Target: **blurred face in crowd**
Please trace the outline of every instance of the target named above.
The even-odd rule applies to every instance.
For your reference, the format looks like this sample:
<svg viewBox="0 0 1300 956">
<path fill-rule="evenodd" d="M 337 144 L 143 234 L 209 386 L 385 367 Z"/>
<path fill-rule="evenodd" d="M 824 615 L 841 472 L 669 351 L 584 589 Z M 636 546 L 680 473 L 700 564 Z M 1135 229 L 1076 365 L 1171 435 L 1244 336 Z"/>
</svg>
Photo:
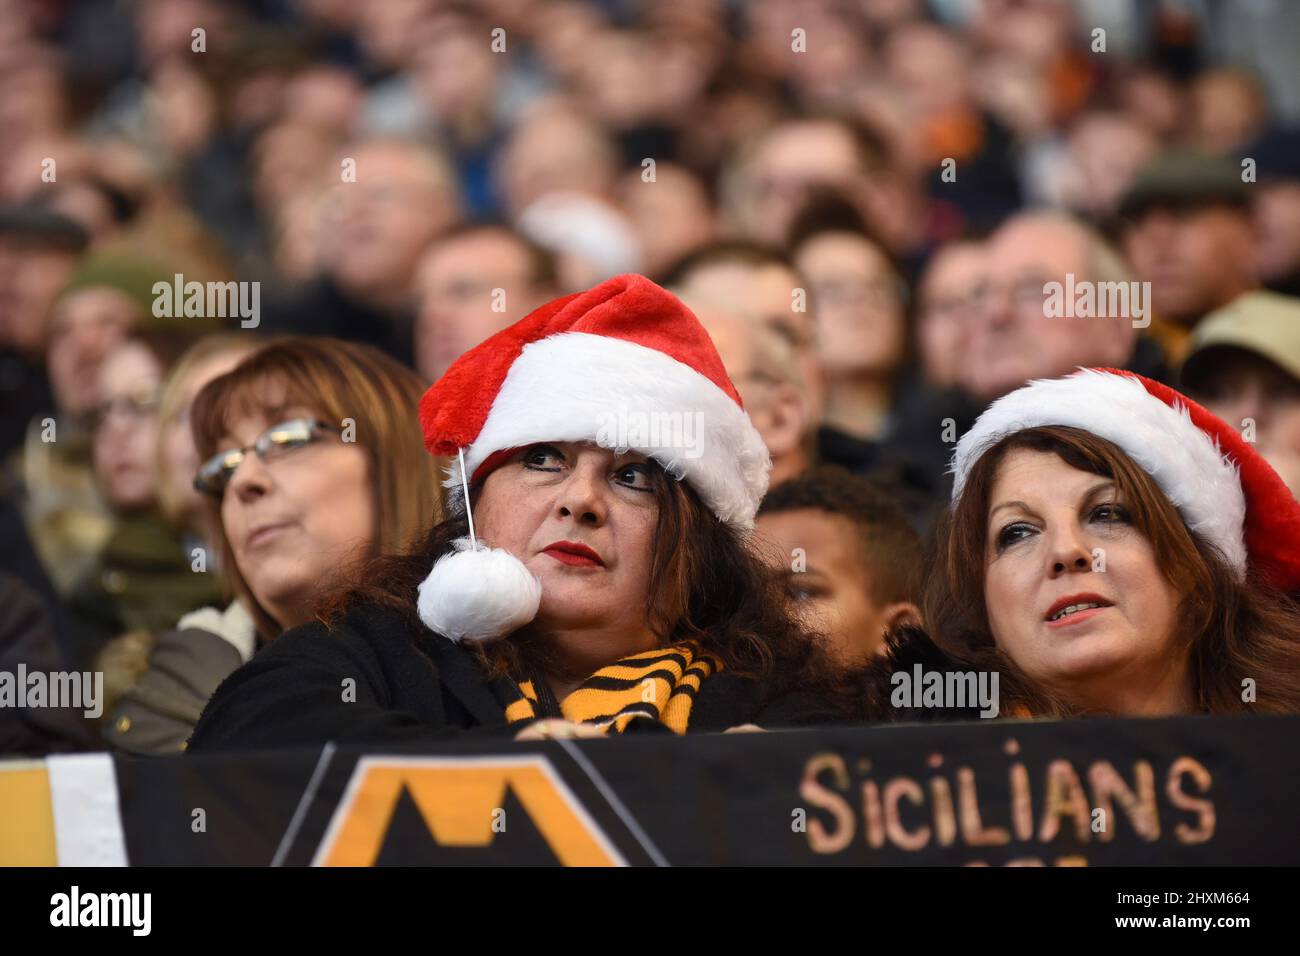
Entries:
<svg viewBox="0 0 1300 956">
<path fill-rule="evenodd" d="M 398 307 L 409 301 L 413 274 L 420 256 L 431 240 L 458 219 L 454 185 L 441 159 L 418 148 L 395 144 L 377 143 L 355 149 L 356 181 L 334 185 L 334 204 L 324 256 L 327 269 L 346 292 L 386 308 Z"/>
<path fill-rule="evenodd" d="M 1139 67 L 1121 82 L 1120 94 L 1125 110 L 1162 141 L 1177 138 L 1183 131 L 1187 109 L 1183 87 L 1170 76 L 1158 70 Z"/>
<path fill-rule="evenodd" d="M 880 605 L 873 599 L 871 573 L 864 560 L 858 530 L 848 517 L 807 508 L 763 514 L 756 519 L 756 532 L 770 548 L 764 549 L 773 567 L 786 574 L 789 590 L 809 626 L 828 636 L 837 655 L 845 661 L 860 662 L 883 650 L 886 631 L 901 605 Z M 796 549 L 801 549 L 803 560 L 796 566 Z"/>
<path fill-rule="evenodd" d="M 1230 425 L 1247 435 L 1246 429 L 1253 427 L 1253 440 L 1256 450 L 1268 460 L 1283 478 L 1294 493 L 1300 492 L 1300 382 L 1273 362 L 1253 352 L 1235 348 L 1216 349 L 1213 368 L 1202 374 L 1193 398 Z"/>
<path fill-rule="evenodd" d="M 735 313 L 752 323 L 765 326 L 775 331 L 793 347 L 810 414 L 814 420 L 819 420 L 824 402 L 823 376 L 816 346 L 816 328 L 810 298 L 805 295 L 804 310 L 797 312 L 795 290 L 803 288 L 801 281 L 794 272 L 779 264 L 754 264 L 724 261 L 700 266 L 688 275 L 678 294 L 706 308 L 714 308 Z"/>
<path fill-rule="evenodd" d="M 828 232 L 815 236 L 799 248 L 795 265 L 808 281 L 817 312 L 817 353 L 827 380 L 858 376 L 889 376 L 902 359 L 905 341 L 904 310 L 901 298 L 901 282 L 884 253 L 871 242 L 856 234 Z"/>
<path fill-rule="evenodd" d="M 155 64 L 166 59 L 188 54 L 191 50 L 193 25 L 202 23 L 210 34 L 209 43 L 229 42 L 229 18 L 222 5 L 211 0 L 179 0 L 175 2 L 163 2 L 159 0 L 148 0 L 137 5 L 135 12 L 135 24 L 140 55 L 145 62 Z"/>
<path fill-rule="evenodd" d="M 966 103 L 971 93 L 966 50 L 960 38 L 937 26 L 921 22 L 903 26 L 891 34 L 887 44 L 886 56 L 887 68 L 891 77 L 903 93 L 915 114 L 926 119 L 933 119 Z"/>
<path fill-rule="evenodd" d="M 337 433 L 321 432 L 315 442 L 264 461 L 251 450 L 235 470 L 221 500 L 221 522 L 239 571 L 258 603 L 284 628 L 307 621 L 312 598 L 355 561 L 366 558 L 379 532 L 370 463 L 360 445 L 342 441 Z M 250 447 L 264 431 L 284 421 L 319 417 L 312 409 L 293 405 L 270 415 L 260 414 L 239 417 L 217 444 L 220 449 Z"/>
<path fill-rule="evenodd" d="M 802 471 L 809 464 L 803 447 L 805 434 L 812 424 L 803 390 L 799 386 L 794 352 L 790 344 L 770 328 L 755 329 L 750 321 L 732 312 L 716 308 L 701 307 L 692 302 L 691 307 L 709 334 L 754 426 L 759 433 L 773 461 L 771 484 L 775 484 Z"/>
<path fill-rule="evenodd" d="M 271 225 L 273 247 L 272 252 L 275 270 L 284 281 L 291 285 L 306 283 L 320 274 L 322 241 L 321 228 L 321 214 L 327 203 L 322 190 L 309 186 L 299 190 L 275 207 Z"/>
<path fill-rule="evenodd" d="M 1253 80 L 1238 71 L 1227 69 L 1210 71 L 1197 77 L 1192 86 L 1190 95 L 1193 123 L 1192 138 L 1198 148 L 1208 153 L 1231 154 L 1244 147 L 1256 137 L 1266 122 L 1266 104 L 1260 90 Z"/>
<path fill-rule="evenodd" d="M 744 207 L 744 231 L 747 237 L 775 246 L 782 246 L 794 217 L 809 198 L 811 190 L 817 186 L 838 187 L 847 195 L 852 195 L 860 173 L 858 156 L 850 133 L 835 124 L 815 121 L 794 121 L 782 124 L 764 137 L 751 160 L 745 183 Z"/>
<path fill-rule="evenodd" d="M 1149 540 L 1132 524 L 1131 503 L 1121 498 L 1112 479 L 1074 468 L 1054 453 L 1020 448 L 1009 451 L 999 467 L 990 498 L 984 592 L 990 630 L 997 645 L 1029 679 L 1078 705 L 1105 712 L 1134 714 L 1158 712 L 1172 700 L 1190 707 L 1187 651 L 1177 647 L 1176 630 L 1179 595 L 1162 574 Z"/>
<path fill-rule="evenodd" d="M 647 77 L 655 72 L 655 51 L 645 34 L 634 30 L 607 29 L 595 32 L 589 41 L 592 55 L 583 63 L 580 74 L 583 97 L 595 117 L 614 128 L 625 128 L 653 119 L 657 105 L 654 83 L 647 83 Z"/>
<path fill-rule="evenodd" d="M 1257 241 L 1255 260 L 1257 275 L 1266 282 L 1292 278 L 1300 274 L 1300 180 L 1286 180 L 1258 184 L 1253 212 Z"/>
<path fill-rule="evenodd" d="M 617 156 L 603 129 L 586 117 L 562 107 L 547 105 L 536 109 L 515 126 L 511 138 L 501 151 L 494 174 L 505 198 L 510 218 L 514 220 L 536 199 L 553 192 L 577 192 L 604 197 L 612 186 L 618 170 Z"/>
<path fill-rule="evenodd" d="M 477 531 L 490 546 L 506 549 L 538 577 L 543 589 L 537 624 L 554 631 L 590 631 L 616 635 L 643 650 L 654 645 L 646 623 L 647 599 L 653 558 L 652 543 L 659 512 L 659 500 L 652 470 L 658 467 L 636 452 L 622 454 L 587 443 L 559 442 L 526 447 L 486 477 L 473 507 Z M 594 660 L 602 656 L 600 647 L 589 648 Z"/>
<path fill-rule="evenodd" d="M 1064 187 L 1064 200 L 1068 206 L 1091 216 L 1102 217 L 1112 214 L 1141 169 L 1155 157 L 1160 143 L 1135 119 L 1121 113 L 1097 112 L 1085 116 L 1076 124 L 1069 141 L 1069 174 Z"/>
<path fill-rule="evenodd" d="M 972 310 L 965 358 L 960 369 L 959 384 L 979 401 L 990 401 L 1024 384 L 1029 379 L 1064 375 L 1077 366 L 1121 366 L 1131 353 L 1135 334 L 1131 317 L 1047 316 L 1045 285 L 1050 282 L 1065 283 L 1072 273 L 1077 283 L 1091 278 L 1091 259 L 1087 234 L 1069 222 L 1023 215 L 1002 226 L 988 241 L 987 284 L 979 292 L 980 304 Z"/>
<path fill-rule="evenodd" d="M 126 511 L 148 508 L 154 504 L 157 487 L 157 453 L 159 429 L 157 411 L 162 372 L 159 363 L 145 346 L 137 342 L 125 342 L 111 351 L 99 369 L 99 405 L 95 414 L 94 453 L 95 471 L 107 501 L 115 510 Z"/>
<path fill-rule="evenodd" d="M 579 0 L 555 0 L 546 6 L 544 16 L 538 16 L 533 25 L 535 32 L 534 42 L 540 59 L 545 63 L 548 70 L 557 76 L 571 78 L 580 73 L 589 55 L 588 39 L 605 26 L 601 10 Z"/>
<path fill-rule="evenodd" d="M 389 2 L 374 4 L 364 4 L 357 8 L 357 38 L 369 60 L 387 67 L 397 67 L 406 64 L 416 49 L 420 34 L 420 27 L 429 13 L 431 5 L 424 0 L 389 0 Z"/>
<path fill-rule="evenodd" d="M 352 71 L 336 66 L 318 65 L 304 69 L 287 82 L 283 91 L 284 103 L 282 114 L 313 127 L 333 132 L 339 136 L 345 135 L 353 126 L 363 101 L 363 90 L 359 79 Z"/>
<path fill-rule="evenodd" d="M 1139 216 L 1124 235 L 1125 252 L 1140 281 L 1150 281 L 1154 314 L 1185 325 L 1194 325 L 1202 316 L 1255 286 L 1252 254 L 1254 238 L 1248 213 L 1229 206 L 1213 205 L 1187 209 L 1152 208 Z"/>
<path fill-rule="evenodd" d="M 644 182 L 641 170 L 629 173 L 619 182 L 618 199 L 637 233 L 647 274 L 655 274 L 692 249 L 713 239 L 715 228 L 712 209 L 706 192 L 698 177 L 687 169 L 668 163 L 658 163 L 655 182 Z"/>
<path fill-rule="evenodd" d="M 527 249 L 503 230 L 485 230 L 451 238 L 435 244 L 421 261 L 416 279 L 420 313 L 415 328 L 415 350 L 417 370 L 429 381 L 437 380 L 459 356 L 546 302 L 555 290 L 534 281 L 534 268 Z"/>
<path fill-rule="evenodd" d="M 125 336 L 140 317 L 139 306 L 125 294 L 109 287 L 90 287 L 67 294 L 56 305 L 52 317 L 47 355 L 48 370 L 55 399 L 60 411 L 76 415 L 90 411 L 99 400 L 100 367 L 106 356 Z"/>
<path fill-rule="evenodd" d="M 1067 6 L 1047 3 L 1022 3 L 1017 0 L 986 0 L 979 7 L 975 29 L 980 39 L 999 55 L 1020 58 L 1036 64 L 1048 64 L 1069 43 L 1073 26 L 1071 13 Z"/>
<path fill-rule="evenodd" d="M 430 23 L 422 29 L 420 46 L 415 52 L 415 85 L 436 117 L 445 120 L 470 111 L 489 109 L 496 88 L 499 58 L 474 30 L 459 24 Z"/>
<path fill-rule="evenodd" d="M 322 128 L 297 119 L 280 121 L 266 129 L 257 139 L 252 150 L 252 188 L 258 203 L 268 210 L 276 210 L 296 196 L 321 182 L 320 165 L 316 157 L 332 150 L 334 139 Z"/>
<path fill-rule="evenodd" d="M 783 57 L 790 70 L 789 79 L 801 104 L 809 113 L 824 109 L 832 111 L 856 93 L 863 75 L 869 72 L 869 47 L 864 43 L 857 23 L 848 12 L 826 7 L 816 13 L 810 8 L 804 7 L 795 15 L 810 33 L 816 31 L 818 42 L 816 56 Z M 807 21 L 810 16 L 816 25 Z M 787 29 L 787 42 L 791 34 Z"/>
<path fill-rule="evenodd" d="M 955 242 L 945 246 L 935 254 L 919 284 L 918 344 L 925 381 L 937 388 L 950 388 L 957 384 L 959 371 L 964 361 L 965 331 L 976 302 L 975 294 L 986 279 L 986 256 L 982 245 L 974 242 Z"/>
<path fill-rule="evenodd" d="M 0 343 L 30 356 L 39 355 L 45 343 L 47 318 L 51 304 L 58 292 L 67 282 L 76 266 L 77 254 L 56 249 L 41 249 L 7 238 L 0 238 Z"/>
</svg>

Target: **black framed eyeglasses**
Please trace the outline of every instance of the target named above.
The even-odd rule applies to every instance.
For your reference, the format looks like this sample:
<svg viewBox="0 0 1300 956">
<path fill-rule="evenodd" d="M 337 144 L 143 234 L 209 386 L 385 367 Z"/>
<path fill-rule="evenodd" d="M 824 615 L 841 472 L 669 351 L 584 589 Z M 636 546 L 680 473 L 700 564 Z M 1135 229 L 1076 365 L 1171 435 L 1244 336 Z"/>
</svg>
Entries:
<svg viewBox="0 0 1300 956">
<path fill-rule="evenodd" d="M 234 473 L 250 451 L 254 451 L 263 462 L 269 461 L 318 441 L 322 433 L 340 433 L 339 429 L 318 420 L 304 418 L 286 421 L 273 426 L 257 437 L 253 444 L 244 448 L 227 449 L 216 453 L 199 468 L 193 483 L 194 488 L 201 493 L 217 498 L 222 496 Z"/>
</svg>

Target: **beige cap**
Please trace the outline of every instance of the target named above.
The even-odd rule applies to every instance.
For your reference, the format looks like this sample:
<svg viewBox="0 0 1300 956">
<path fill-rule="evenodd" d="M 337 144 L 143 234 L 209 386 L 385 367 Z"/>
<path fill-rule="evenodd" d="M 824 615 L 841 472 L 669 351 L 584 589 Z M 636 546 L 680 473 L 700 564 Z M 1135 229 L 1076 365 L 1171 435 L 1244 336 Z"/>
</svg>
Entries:
<svg viewBox="0 0 1300 956">
<path fill-rule="evenodd" d="M 1198 325 L 1192 337 L 1191 349 L 1181 369 L 1180 384 L 1196 391 L 1212 365 L 1215 352 L 1223 348 L 1235 348 L 1255 353 L 1269 360 L 1300 382 L 1300 299 L 1263 290 L 1243 294 L 1228 304 L 1207 315 Z"/>
</svg>

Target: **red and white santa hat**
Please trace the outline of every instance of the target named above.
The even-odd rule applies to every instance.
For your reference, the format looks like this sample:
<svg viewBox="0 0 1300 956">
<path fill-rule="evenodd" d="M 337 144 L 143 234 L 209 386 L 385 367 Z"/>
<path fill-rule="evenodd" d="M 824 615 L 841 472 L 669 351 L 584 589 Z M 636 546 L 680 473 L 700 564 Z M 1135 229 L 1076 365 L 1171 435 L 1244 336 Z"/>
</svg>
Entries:
<svg viewBox="0 0 1300 956">
<path fill-rule="evenodd" d="M 463 490 L 482 480 L 514 450 L 542 442 L 592 442 L 621 451 L 631 448 L 659 462 L 670 474 L 688 482 L 721 521 L 748 532 L 768 483 L 770 457 L 702 324 L 678 298 L 641 275 L 625 273 L 587 290 L 553 300 L 461 356 L 424 395 L 419 410 L 428 451 L 457 459 L 449 485 L 454 505 L 467 505 Z M 522 625 L 535 614 L 541 590 L 528 588 L 530 574 L 503 552 L 485 550 L 476 542 L 461 542 L 456 553 L 442 558 L 421 587 L 419 608 L 426 625 L 454 640 L 490 639 Z"/>
<path fill-rule="evenodd" d="M 1234 428 L 1172 388 L 1131 372 L 1106 368 L 1081 369 L 1063 378 L 1033 381 L 994 402 L 959 441 L 952 462 L 954 503 L 960 496 L 971 468 L 986 450 L 1008 435 L 1033 427 L 1056 425 L 1080 428 L 1114 443 L 1148 473 L 1177 509 L 1189 529 L 1217 547 L 1240 575 L 1250 569 L 1286 592 L 1300 590 L 1300 505 L 1276 472 Z"/>
</svg>

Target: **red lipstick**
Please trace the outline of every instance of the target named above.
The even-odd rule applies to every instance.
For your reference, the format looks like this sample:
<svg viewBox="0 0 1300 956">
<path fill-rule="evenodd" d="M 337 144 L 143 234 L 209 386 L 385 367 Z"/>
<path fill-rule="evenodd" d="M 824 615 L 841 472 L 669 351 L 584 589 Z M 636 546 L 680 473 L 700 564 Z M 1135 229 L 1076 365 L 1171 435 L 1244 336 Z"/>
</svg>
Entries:
<svg viewBox="0 0 1300 956">
<path fill-rule="evenodd" d="M 604 562 L 598 553 L 588 546 L 577 542 L 565 541 L 557 541 L 546 547 L 543 552 L 560 562 L 570 566 L 581 567 L 604 567 Z"/>
</svg>

